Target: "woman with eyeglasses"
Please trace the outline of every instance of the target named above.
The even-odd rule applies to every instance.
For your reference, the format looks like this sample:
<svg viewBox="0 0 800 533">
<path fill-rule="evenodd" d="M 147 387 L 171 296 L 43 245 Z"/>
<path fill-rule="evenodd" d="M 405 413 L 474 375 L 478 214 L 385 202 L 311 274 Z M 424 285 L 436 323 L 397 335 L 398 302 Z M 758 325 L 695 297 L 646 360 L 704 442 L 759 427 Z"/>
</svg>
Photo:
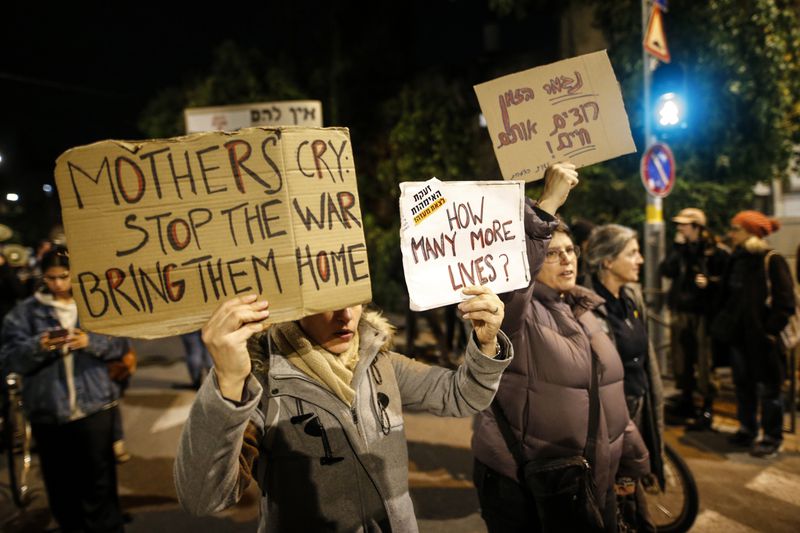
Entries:
<svg viewBox="0 0 800 533">
<path fill-rule="evenodd" d="M 758 457 L 773 457 L 779 452 L 783 436 L 783 402 L 780 389 L 784 378 L 784 356 L 780 341 L 780 334 L 795 311 L 793 282 L 789 266 L 783 257 L 773 251 L 764 238 L 781 228 L 779 222 L 757 211 L 742 211 L 733 217 L 728 235 L 734 248 L 722 281 L 717 313 L 711 325 L 712 336 L 729 346 L 737 403 L 738 431 L 729 438 L 730 444 L 750 449 L 751 454 Z M 761 407 L 760 425 L 758 419 L 759 402 Z M 764 434 L 759 441 L 759 425 Z"/>
<path fill-rule="evenodd" d="M 43 256 L 42 265 L 44 288 L 16 306 L 3 320 L 0 360 L 6 370 L 23 376 L 23 408 L 31 423 L 51 511 L 61 531 L 83 531 L 114 532 L 123 530 L 123 520 L 118 500 L 115 456 L 113 450 L 113 412 L 117 394 L 105 363 L 123 357 L 127 346 L 126 340 L 87 332 L 79 328 L 77 307 L 72 295 L 68 254 L 64 247 L 56 247 Z"/>
<path fill-rule="evenodd" d="M 586 258 L 591 274 L 586 283 L 586 287 L 593 290 L 605 301 L 593 309 L 594 314 L 600 319 L 603 329 L 615 345 L 624 369 L 624 393 L 629 414 L 639 430 L 650 453 L 650 468 L 660 479 L 663 475 L 663 387 L 656 355 L 648 336 L 647 327 L 646 308 L 638 285 L 640 269 L 644 261 L 640 251 L 636 232 L 631 228 L 616 224 L 607 224 L 594 229 L 587 242 Z M 649 521 L 643 495 L 640 491 L 637 500 L 638 516 L 628 518 L 640 521 Z"/>
<path fill-rule="evenodd" d="M 507 308 L 502 328 L 510 336 L 516 356 L 504 374 L 492 409 L 480 413 L 471 445 L 476 459 L 474 476 L 483 518 L 490 532 L 543 531 L 616 531 L 616 501 L 614 485 L 617 474 L 637 478 L 649 473 L 647 450 L 635 426 L 628 416 L 623 385 L 623 367 L 618 353 L 593 311 L 603 300 L 587 288 L 576 285 L 579 249 L 573 242 L 566 226 L 558 222 L 554 215 L 578 180 L 574 164 L 556 164 L 546 172 L 543 197 L 537 205 L 528 204 L 525 215 L 526 239 L 533 283 L 528 287 L 501 296 Z M 596 488 L 596 497 L 603 524 L 565 502 L 523 474 L 526 466 L 548 464 L 557 470 L 559 461 L 585 454 Z M 593 434 L 589 430 L 594 395 L 599 411 Z"/>
</svg>

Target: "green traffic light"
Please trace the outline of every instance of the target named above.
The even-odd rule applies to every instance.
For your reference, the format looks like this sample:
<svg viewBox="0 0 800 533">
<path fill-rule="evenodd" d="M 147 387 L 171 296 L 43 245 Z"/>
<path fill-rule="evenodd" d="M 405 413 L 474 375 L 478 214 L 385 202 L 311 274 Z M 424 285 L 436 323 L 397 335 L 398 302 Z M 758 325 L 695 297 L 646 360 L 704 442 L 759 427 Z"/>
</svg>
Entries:
<svg viewBox="0 0 800 533">
<path fill-rule="evenodd" d="M 679 126 L 683 124 L 685 120 L 684 113 L 685 108 L 682 99 L 675 93 L 670 92 L 662 95 L 656 102 L 655 111 L 657 124 L 661 127 L 668 128 Z"/>
</svg>

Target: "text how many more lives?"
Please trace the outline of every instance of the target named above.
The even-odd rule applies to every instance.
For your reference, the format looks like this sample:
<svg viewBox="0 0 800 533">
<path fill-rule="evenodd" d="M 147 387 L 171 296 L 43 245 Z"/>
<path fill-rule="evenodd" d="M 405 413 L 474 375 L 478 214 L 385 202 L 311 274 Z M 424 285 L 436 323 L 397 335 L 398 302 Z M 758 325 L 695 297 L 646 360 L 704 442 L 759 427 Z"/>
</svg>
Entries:
<svg viewBox="0 0 800 533">
<path fill-rule="evenodd" d="M 497 243 L 514 240 L 516 236 L 507 228 L 514 222 L 512 220 L 502 221 L 495 219 L 487 226 L 483 226 L 484 218 L 485 197 L 481 196 L 479 209 L 475 210 L 470 202 L 455 203 L 445 211 L 451 233 L 441 232 L 439 236 L 431 237 L 423 236 L 418 239 L 411 238 L 411 248 L 414 262 L 434 260 L 450 255 L 456 259 L 458 255 L 456 247 L 459 232 L 466 230 L 469 234 L 469 245 L 471 250 L 483 249 Z M 508 256 L 502 252 L 497 254 L 484 254 L 469 261 L 458 261 L 454 264 L 447 264 L 448 277 L 453 291 L 459 290 L 465 286 L 492 282 L 498 278 L 498 271 L 494 263 L 497 258 L 503 258 L 503 272 L 508 281 Z"/>
<path fill-rule="evenodd" d="M 459 231 L 466 229 L 469 233 L 469 241 L 470 249 L 474 251 L 477 247 L 484 248 L 499 242 L 514 240 L 516 236 L 508 230 L 508 226 L 512 224 L 512 220 L 501 221 L 496 219 L 487 227 L 482 227 L 484 216 L 485 197 L 481 196 L 480 208 L 476 211 L 470 202 L 462 203 L 455 203 L 445 211 L 451 233 L 440 232 L 439 236 L 423 236 L 411 238 L 411 250 L 415 264 L 424 261 L 434 260 L 449 254 L 454 257 L 458 256 L 457 245 Z"/>
</svg>

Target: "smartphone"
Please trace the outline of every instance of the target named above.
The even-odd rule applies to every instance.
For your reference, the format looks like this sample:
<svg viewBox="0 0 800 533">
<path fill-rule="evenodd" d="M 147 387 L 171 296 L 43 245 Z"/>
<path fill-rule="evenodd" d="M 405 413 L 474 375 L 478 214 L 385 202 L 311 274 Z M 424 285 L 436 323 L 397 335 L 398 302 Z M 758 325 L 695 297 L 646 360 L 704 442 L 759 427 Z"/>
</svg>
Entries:
<svg viewBox="0 0 800 533">
<path fill-rule="evenodd" d="M 48 331 L 48 337 L 51 339 L 57 339 L 67 337 L 69 333 L 68 329 L 62 328 L 57 328 Z"/>
</svg>

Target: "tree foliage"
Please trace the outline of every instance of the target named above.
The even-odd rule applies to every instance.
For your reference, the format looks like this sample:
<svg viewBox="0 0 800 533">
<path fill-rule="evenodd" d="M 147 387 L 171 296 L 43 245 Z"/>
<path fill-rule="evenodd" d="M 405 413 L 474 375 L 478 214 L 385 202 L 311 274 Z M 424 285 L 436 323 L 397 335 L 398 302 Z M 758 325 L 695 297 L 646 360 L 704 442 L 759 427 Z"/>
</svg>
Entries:
<svg viewBox="0 0 800 533">
<path fill-rule="evenodd" d="M 185 108 L 289 99 L 302 99 L 306 96 L 293 79 L 290 68 L 284 62 L 266 59 L 257 49 L 244 47 L 228 40 L 215 49 L 210 67 L 204 75 L 190 79 L 181 87 L 166 88 L 149 103 L 141 115 L 139 126 L 143 133 L 151 138 L 170 137 L 185 134 L 183 112 Z"/>
<path fill-rule="evenodd" d="M 672 0 L 666 19 L 666 33 L 673 62 L 684 68 L 689 104 L 689 127 L 684 131 L 666 137 L 676 155 L 680 178 L 690 181 L 749 182 L 782 177 L 787 169 L 793 145 L 800 143 L 800 104 L 796 101 L 800 90 L 800 20 L 796 3 L 786 0 L 714 0 L 707 2 Z M 584 0 L 595 5 L 598 24 L 606 36 L 612 61 L 622 84 L 634 127 L 641 132 L 645 106 L 642 100 L 641 12 L 639 0 Z"/>
<path fill-rule="evenodd" d="M 375 300 L 386 306 L 405 299 L 405 289 L 402 285 L 402 261 L 399 244 L 399 223 L 398 216 L 399 184 L 403 181 L 423 181 L 435 176 L 444 181 L 475 179 L 476 161 L 473 157 L 480 133 L 474 108 L 466 95 L 469 88 L 435 75 L 421 77 L 401 88 L 396 96 L 383 104 L 383 116 L 386 135 L 377 145 L 375 177 L 363 172 L 360 189 L 366 225 Z"/>
</svg>

